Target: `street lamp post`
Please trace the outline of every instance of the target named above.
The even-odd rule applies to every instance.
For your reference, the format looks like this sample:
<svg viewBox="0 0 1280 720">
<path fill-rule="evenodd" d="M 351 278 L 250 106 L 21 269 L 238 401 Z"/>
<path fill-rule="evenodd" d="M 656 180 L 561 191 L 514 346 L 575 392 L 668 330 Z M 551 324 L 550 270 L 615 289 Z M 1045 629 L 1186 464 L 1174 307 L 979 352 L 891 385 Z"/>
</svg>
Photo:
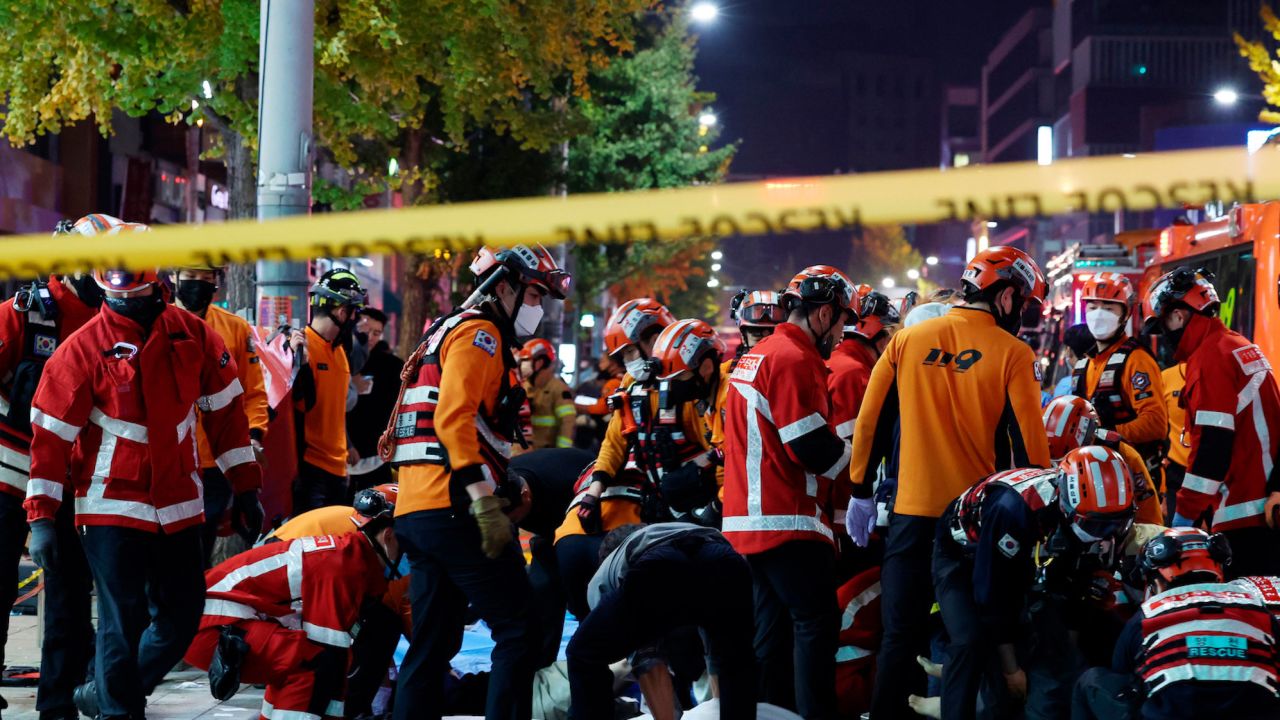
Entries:
<svg viewBox="0 0 1280 720">
<path fill-rule="evenodd" d="M 704 0 L 692 4 L 689 11 L 691 19 L 695 22 L 701 24 L 707 24 L 713 22 L 717 17 L 719 13 L 719 7 L 713 3 Z"/>
</svg>

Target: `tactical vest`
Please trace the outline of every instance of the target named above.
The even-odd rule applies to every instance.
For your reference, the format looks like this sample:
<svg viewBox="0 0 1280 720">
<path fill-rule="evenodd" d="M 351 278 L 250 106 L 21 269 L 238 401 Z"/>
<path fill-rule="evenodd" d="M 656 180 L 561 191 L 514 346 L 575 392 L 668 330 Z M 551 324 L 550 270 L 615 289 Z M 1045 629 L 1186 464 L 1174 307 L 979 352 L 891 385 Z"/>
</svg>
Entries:
<svg viewBox="0 0 1280 720">
<path fill-rule="evenodd" d="M 27 436 L 31 434 L 30 419 L 31 403 L 45 365 L 58 346 L 60 336 L 60 317 L 46 283 L 37 282 L 18 291 L 13 300 L 14 309 L 24 318 L 23 345 L 20 360 L 3 382 L 5 398 L 0 398 L 0 412 L 5 426 Z"/>
<path fill-rule="evenodd" d="M 402 390 L 390 436 L 392 448 L 387 461 L 395 467 L 422 463 L 449 466 L 448 450 L 441 443 L 435 428 L 435 415 L 438 406 L 442 373 L 438 351 L 448 334 L 464 321 L 487 316 L 477 310 L 466 310 L 447 316 L 428 329 L 425 340 L 406 367 L 404 377 L 411 378 Z M 518 419 L 519 410 L 524 401 L 522 388 L 511 377 L 512 367 L 504 373 L 499 395 L 493 407 L 487 407 L 487 401 L 482 403 L 475 421 L 480 450 L 493 482 L 500 484 L 505 481 L 507 464 L 512 442 L 520 431 Z M 515 361 L 507 361 L 509 354 L 504 343 L 499 349 L 506 364 L 511 365 Z"/>
<path fill-rule="evenodd" d="M 638 504 L 642 503 L 644 499 L 644 479 L 636 473 L 625 470 L 619 473 L 621 480 L 615 479 L 615 484 L 611 485 L 604 490 L 600 497 L 602 501 L 609 500 L 621 500 L 634 502 Z M 570 512 L 583 501 L 592 482 L 591 472 L 584 472 L 580 478 L 576 481 L 574 489 L 574 497 L 569 506 Z"/>
<path fill-rule="evenodd" d="M 1123 386 L 1123 380 L 1126 375 L 1125 367 L 1130 356 L 1138 352 L 1150 352 L 1136 338 L 1127 338 L 1111 355 L 1104 366 L 1092 397 L 1087 394 L 1087 370 L 1089 358 L 1080 359 L 1073 368 L 1073 394 L 1088 399 L 1094 406 L 1099 416 L 1101 427 L 1113 430 L 1120 424 L 1131 422 L 1137 418 L 1137 413 L 1131 405 Z M 1146 443 L 1131 443 L 1143 458 L 1148 471 L 1156 478 L 1167 448 L 1167 439 Z"/>
<path fill-rule="evenodd" d="M 954 541 L 966 551 L 971 551 L 976 548 L 981 527 L 981 507 L 987 493 L 993 485 L 1008 486 L 1021 495 L 1033 513 L 1039 515 L 1056 501 L 1057 492 L 1056 483 L 1057 471 L 1051 469 L 1025 468 L 999 472 L 969 488 L 956 500 L 956 510 L 951 520 L 950 534 Z"/>
<path fill-rule="evenodd" d="M 1185 681 L 1254 683 L 1277 694 L 1277 650 L 1272 617 L 1262 599 L 1248 589 L 1221 583 L 1205 583 L 1176 588 L 1152 597 L 1142 605 L 1142 623 L 1143 641 L 1138 670 L 1148 694 L 1153 695 L 1176 683 Z"/>
</svg>

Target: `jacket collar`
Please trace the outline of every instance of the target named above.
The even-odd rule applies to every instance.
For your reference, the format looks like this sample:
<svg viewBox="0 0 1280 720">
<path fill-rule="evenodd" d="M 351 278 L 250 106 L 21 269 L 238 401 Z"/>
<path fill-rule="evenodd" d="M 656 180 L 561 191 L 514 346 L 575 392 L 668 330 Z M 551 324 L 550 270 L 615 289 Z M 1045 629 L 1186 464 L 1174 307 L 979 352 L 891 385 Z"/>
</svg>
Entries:
<svg viewBox="0 0 1280 720">
<path fill-rule="evenodd" d="M 805 355 L 810 355 L 819 362 L 824 362 L 807 330 L 789 322 L 779 323 L 772 337 L 777 336 L 785 338 L 792 344 L 797 346 Z"/>
<path fill-rule="evenodd" d="M 1205 316 L 1198 313 L 1193 313 L 1187 323 L 1175 354 L 1175 359 L 1181 362 L 1190 357 L 1196 350 L 1204 345 L 1210 338 L 1228 330 L 1219 318 Z"/>
</svg>

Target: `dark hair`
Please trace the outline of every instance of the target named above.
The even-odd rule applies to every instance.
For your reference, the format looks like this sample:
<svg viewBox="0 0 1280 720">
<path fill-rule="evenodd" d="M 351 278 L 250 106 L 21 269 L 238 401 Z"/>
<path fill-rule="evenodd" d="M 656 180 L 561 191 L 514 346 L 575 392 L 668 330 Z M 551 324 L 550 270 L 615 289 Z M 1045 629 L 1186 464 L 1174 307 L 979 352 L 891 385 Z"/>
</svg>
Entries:
<svg viewBox="0 0 1280 720">
<path fill-rule="evenodd" d="M 380 309 L 373 307 L 364 307 L 359 311 L 359 315 L 381 323 L 385 326 L 388 322 L 388 316 Z"/>
<path fill-rule="evenodd" d="M 605 536 L 599 549 L 598 556 L 601 563 L 605 558 L 624 543 L 627 539 L 640 530 L 647 526 L 645 523 L 634 523 L 621 526 L 611 531 Z"/>
<path fill-rule="evenodd" d="M 1080 323 L 1071 326 L 1066 329 L 1063 334 L 1063 342 L 1069 348 L 1079 357 L 1084 357 L 1096 342 L 1086 323 Z"/>
<path fill-rule="evenodd" d="M 928 300 L 930 302 L 948 302 L 958 293 L 955 289 L 947 287 L 939 288 L 930 294 Z"/>
</svg>

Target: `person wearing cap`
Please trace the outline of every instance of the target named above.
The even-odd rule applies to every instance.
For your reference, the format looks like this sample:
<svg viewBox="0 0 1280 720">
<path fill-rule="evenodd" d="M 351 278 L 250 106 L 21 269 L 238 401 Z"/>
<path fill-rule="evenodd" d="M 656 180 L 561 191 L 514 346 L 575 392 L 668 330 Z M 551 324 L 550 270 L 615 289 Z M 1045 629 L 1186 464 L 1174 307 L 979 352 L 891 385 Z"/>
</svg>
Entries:
<svg viewBox="0 0 1280 720">
<path fill-rule="evenodd" d="M 400 552 L 392 521 L 393 507 L 378 491 L 367 490 L 354 507 L 346 507 L 348 529 L 338 534 L 300 537 L 294 540 L 265 544 L 232 557 L 206 572 L 207 594 L 198 631 L 184 657 L 189 664 L 209 672 L 210 693 L 221 702 L 232 698 L 242 683 L 266 684 L 261 717 L 303 720 L 345 716 L 344 700 L 348 683 L 348 668 L 367 629 L 356 630 L 367 606 L 379 604 L 387 588 L 387 573 L 394 577 Z M 385 671 L 387 656 L 378 670 Z"/>
<path fill-rule="evenodd" d="M 576 413 L 571 390 L 558 373 L 558 359 L 554 348 L 550 342 L 542 338 L 534 338 L 527 341 L 517 354 L 525 390 L 530 402 L 533 433 L 530 449 L 573 447 L 573 441 Z"/>
<path fill-rule="evenodd" d="M 1097 410 L 1103 428 L 1114 431 L 1141 454 L 1157 486 L 1162 486 L 1162 461 L 1167 450 L 1168 418 L 1163 396 L 1162 372 L 1149 346 L 1130 336 L 1126 329 L 1132 317 L 1138 297 L 1126 275 L 1114 272 L 1098 272 L 1085 283 L 1080 298 L 1085 302 L 1086 324 L 1096 343 L 1074 366 L 1072 394 L 1089 400 Z"/>
<path fill-rule="evenodd" d="M 563 300 L 571 280 L 545 249 L 538 245 L 495 251 L 484 247 L 470 267 L 480 285 L 458 309 L 433 323 L 407 362 L 398 406 L 380 443 L 380 453 L 399 469 L 399 497 L 396 508 L 397 532 L 412 569 L 411 597 L 415 631 L 398 678 L 394 720 L 441 718 L 444 675 L 462 640 L 469 605 L 486 623 L 495 642 L 486 708 L 487 718 L 530 718 L 532 701 L 531 686 L 539 643 L 529 603 L 530 585 L 511 519 L 504 511 L 522 505 L 522 491 L 508 480 L 507 465 L 511 445 L 520 432 L 519 415 L 526 398 L 515 374 L 516 336 L 533 336 L 541 320 L 544 297 Z"/>
<path fill-rule="evenodd" d="M 242 527 L 261 527 L 263 511 L 257 498 L 262 473 L 250 446 L 243 393 L 232 356 L 217 333 L 197 317 L 165 303 L 156 272 L 104 268 L 93 275 L 105 294 L 102 311 L 64 342 L 47 364 L 32 404 L 32 462 L 26 507 L 32 527 L 31 556 L 42 567 L 53 567 L 59 549 L 52 525 L 62 503 L 72 501 L 98 598 L 95 678 L 73 692 L 75 703 L 85 715 L 106 717 L 143 716 L 146 698 L 177 663 L 197 630 L 204 595 L 202 533 L 204 510 L 195 441 L 198 408 L 214 455 L 229 458 L 224 467 L 240 513 L 232 521 Z"/>
<path fill-rule="evenodd" d="M 203 319 L 221 338 L 232 355 L 243 392 L 245 410 L 248 414 L 250 441 L 256 458 L 261 461 L 263 457 L 262 441 L 265 436 L 269 419 L 269 410 L 263 375 L 248 322 L 212 303 L 223 274 L 223 269 L 207 265 L 187 265 L 176 268 L 170 276 L 174 289 L 174 301 L 177 306 Z M 202 423 L 197 428 L 197 444 L 200 456 L 205 508 L 204 545 L 206 567 L 209 566 L 218 530 L 231 503 L 231 487 L 218 463 L 228 461 L 212 455 Z M 246 538 L 251 542 L 256 539 L 262 528 L 246 528 Z"/>
<path fill-rule="evenodd" d="M 753 574 L 756 611 L 756 655 L 762 672 L 761 701 L 797 710 L 805 718 L 834 718 L 836 713 L 835 668 L 839 614 L 836 596 L 833 509 L 825 506 L 832 482 L 842 482 L 848 461 L 848 445 L 831 429 L 826 361 L 856 311 L 854 284 L 835 267 L 810 266 L 793 277 L 781 298 L 788 319 L 741 357 L 728 379 L 730 387 L 725 404 L 725 460 L 722 532 L 737 551 L 746 556 Z"/>
<path fill-rule="evenodd" d="M 21 286 L 12 300 L 0 306 L 0 517 L 0 607 L 12 608 L 19 592 L 19 561 L 24 551 L 29 529 L 23 504 L 29 478 L 31 433 L 30 406 L 46 362 L 63 341 L 97 314 L 103 295 L 90 273 L 75 273 Z M 62 551 L 57 563 L 41 579 L 46 587 L 42 617 L 43 640 L 36 708 L 44 718 L 73 718 L 77 715 L 72 699 L 73 689 L 82 681 L 92 653 L 92 627 L 90 607 L 90 574 L 74 525 L 74 507 L 68 503 L 55 518 L 56 539 Z M 91 236 L 125 224 L 107 215 L 89 215 L 76 222 L 61 221 L 53 236 L 73 233 Z M 0 620 L 0 668 L 3 664 L 9 619 L 7 611 Z M 0 710 L 8 706 L 0 697 Z"/>
<path fill-rule="evenodd" d="M 907 696 L 923 694 L 926 679 L 914 658 L 928 653 L 927 625 L 933 588 L 928 578 L 937 523 L 948 503 L 972 484 L 1002 469 L 1049 466 L 1048 444 L 1041 418 L 1040 375 L 1034 352 L 1017 337 L 1024 309 L 1043 303 L 1047 283 L 1031 256 L 1013 247 L 1000 246 L 978 253 L 962 273 L 966 300 L 943 315 L 896 332 L 872 372 L 854 432 L 850 470 L 855 493 L 845 520 L 855 541 L 877 520 L 873 488 L 881 462 L 897 463 L 897 488 L 887 534 L 881 580 L 884 629 L 871 714 L 881 720 L 914 717 Z"/>
<path fill-rule="evenodd" d="M 367 296 L 356 275 L 343 267 L 325 272 L 309 290 L 311 316 L 305 329 L 292 331 L 289 344 L 297 359 L 298 372 L 292 388 L 299 453 L 297 476 L 292 485 L 292 514 L 297 515 L 319 507 L 344 504 L 348 496 L 347 467 L 350 456 L 346 427 L 350 368 L 344 345 L 348 344 L 359 318 L 358 312 L 367 303 Z"/>
<path fill-rule="evenodd" d="M 1280 626 L 1263 596 L 1252 587 L 1224 581 L 1234 557 L 1234 548 L 1222 534 L 1210 534 L 1199 528 L 1170 528 L 1145 543 L 1139 561 L 1140 572 L 1147 585 L 1147 598 L 1119 635 L 1110 668 L 1095 668 L 1086 672 L 1076 684 L 1071 717 L 1086 720 L 1199 720 L 1210 717 L 1257 720 L 1280 717 L 1280 699 L 1277 695 L 1277 676 L 1280 672 Z"/>
</svg>

